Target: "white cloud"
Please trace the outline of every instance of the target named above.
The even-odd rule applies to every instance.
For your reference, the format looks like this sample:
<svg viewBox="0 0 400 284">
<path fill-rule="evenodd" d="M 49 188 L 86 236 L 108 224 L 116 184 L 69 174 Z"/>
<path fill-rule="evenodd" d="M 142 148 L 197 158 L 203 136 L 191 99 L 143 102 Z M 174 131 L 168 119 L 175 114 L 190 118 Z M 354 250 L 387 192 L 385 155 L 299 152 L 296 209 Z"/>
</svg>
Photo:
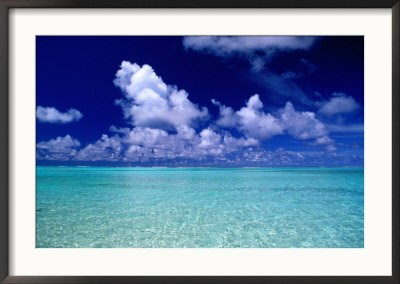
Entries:
<svg viewBox="0 0 400 284">
<path fill-rule="evenodd" d="M 279 121 L 273 115 L 264 113 L 262 110 L 263 105 L 258 95 L 256 94 L 251 96 L 247 102 L 245 107 L 236 112 L 230 107 L 224 105 L 214 100 L 212 102 L 220 108 L 220 115 L 215 124 L 223 128 L 236 127 L 249 138 L 253 138 L 259 140 L 266 140 L 276 135 L 283 134 L 283 128 Z"/>
<path fill-rule="evenodd" d="M 332 97 L 327 101 L 320 103 L 321 105 L 319 112 L 320 113 L 328 116 L 341 113 L 349 113 L 353 112 L 359 108 L 359 104 L 357 103 L 353 97 L 345 95 L 346 94 L 340 93 L 334 93 Z"/>
<path fill-rule="evenodd" d="M 315 142 L 317 145 L 322 145 L 329 144 L 333 143 L 333 140 L 327 136 L 323 136 L 318 138 L 315 140 Z"/>
<path fill-rule="evenodd" d="M 283 134 L 283 130 L 282 126 L 278 120 L 274 116 L 268 113 L 266 115 L 262 110 L 263 105 L 259 98 L 258 94 L 254 94 L 248 101 L 245 107 L 241 108 L 241 109 L 235 113 L 238 117 L 238 125 L 239 129 L 243 131 L 247 137 L 250 137 L 261 140 L 266 140 L 276 135 Z"/>
<path fill-rule="evenodd" d="M 81 112 L 73 108 L 69 109 L 68 111 L 64 113 L 57 110 L 56 108 L 52 107 L 46 107 L 38 106 L 36 112 L 36 116 L 39 121 L 45 123 L 49 123 L 64 124 L 69 123 L 75 121 L 79 121 L 83 116 Z"/>
<path fill-rule="evenodd" d="M 238 118 L 236 115 L 235 111 L 230 107 L 223 105 L 219 102 L 214 99 L 212 99 L 212 103 L 217 106 L 219 107 L 220 115 L 217 121 L 216 122 L 217 125 L 226 128 L 230 127 L 234 127 L 236 126 L 238 122 Z"/>
<path fill-rule="evenodd" d="M 247 139 L 243 137 L 237 138 L 233 137 L 230 133 L 221 131 L 218 133 L 210 128 L 206 128 L 198 133 L 192 128 L 185 126 L 178 126 L 176 134 L 170 134 L 164 130 L 146 127 L 122 128 L 116 128 L 115 126 L 110 129 L 117 134 L 110 136 L 103 134 L 100 139 L 81 148 L 81 143 L 77 140 L 68 135 L 47 141 L 43 141 L 37 144 L 37 156 L 40 160 L 85 161 L 147 161 L 151 159 L 173 159 L 180 158 L 200 160 L 210 156 L 216 157 L 220 157 L 247 147 L 258 145 L 258 141 L 254 139 Z"/>
<path fill-rule="evenodd" d="M 315 138 L 315 142 L 309 144 L 314 145 L 324 145 L 327 151 L 331 152 L 336 151 L 336 148 L 334 140 L 333 140 L 327 136 L 323 136 L 316 139 Z"/>
<path fill-rule="evenodd" d="M 219 119 L 205 127 L 199 128 L 195 122 L 200 119 L 204 123 L 209 118 L 207 109 L 198 107 L 188 99 L 188 94 L 183 90 L 178 90 L 175 86 L 166 85 L 150 66 L 133 64 L 123 61 L 114 82 L 123 91 L 123 98 L 117 102 L 122 108 L 126 118 L 133 126 L 119 128 L 115 126 L 110 127 L 111 136 L 104 134 L 96 141 L 81 147 L 80 142 L 69 135 L 37 143 L 37 154 L 39 159 L 56 160 L 89 161 L 132 161 L 145 162 L 154 159 L 191 159 L 199 161 L 204 161 L 210 158 L 227 161 L 250 160 L 254 162 L 276 159 L 276 154 L 260 149 L 261 142 L 269 139 L 277 135 L 288 134 L 299 140 L 306 140 L 308 145 L 324 145 L 329 152 L 335 150 L 335 142 L 329 137 L 329 133 L 324 124 L 316 118 L 313 112 L 298 112 L 290 102 L 273 114 L 264 112 L 262 102 L 257 94 L 251 96 L 244 106 L 237 111 L 212 99 L 213 104 L 219 107 L 220 113 Z M 281 153 L 282 159 L 301 159 L 301 154 Z M 234 127 L 235 137 L 231 134 Z"/>
<path fill-rule="evenodd" d="M 295 50 L 299 49 L 304 50 L 309 49 L 314 43 L 316 39 L 315 37 L 307 36 L 304 37 L 300 36 L 188 36 L 183 39 L 183 44 L 186 49 L 191 49 L 202 52 L 211 53 L 220 56 L 230 56 L 234 54 L 246 54 L 253 53 L 257 51 L 264 51 L 267 55 L 277 50 Z M 258 66 L 261 62 L 257 62 Z"/>
<path fill-rule="evenodd" d="M 205 129 L 200 132 L 201 141 L 198 147 L 205 149 L 208 149 L 211 154 L 221 154 L 223 149 L 223 147 L 221 144 L 221 135 L 218 134 L 213 131 L 209 128 Z"/>
<path fill-rule="evenodd" d="M 78 149 L 80 145 L 80 142 L 69 135 L 64 136 L 66 137 L 58 137 L 55 139 L 51 139 L 48 141 L 44 141 L 37 143 L 37 159 L 58 160 L 67 160 L 76 155 Z"/>
<path fill-rule="evenodd" d="M 79 151 L 73 158 L 74 160 L 91 161 L 117 161 L 121 159 L 122 147 L 119 136 L 108 137 L 108 135 L 103 134 L 101 138 L 94 143 L 88 145 Z"/>
<path fill-rule="evenodd" d="M 311 112 L 302 112 L 296 111 L 292 104 L 293 103 L 288 102 L 283 109 L 280 109 L 279 112 L 280 121 L 283 123 L 285 128 L 289 134 L 298 139 L 303 140 L 311 139 L 315 138 L 319 138 L 327 135 L 328 133 L 325 126 L 322 122 L 315 118 L 315 113 Z"/>
<path fill-rule="evenodd" d="M 69 135 L 64 136 L 66 137 L 57 137 L 56 139 L 52 139 L 48 141 L 43 141 L 38 143 L 37 146 L 38 149 L 48 150 L 56 152 L 67 152 L 71 149 L 75 148 L 80 146 L 80 142 L 78 140 L 74 139 Z"/>
<path fill-rule="evenodd" d="M 194 138 L 195 138 L 196 133 L 194 129 L 184 125 L 182 125 L 177 128 L 177 136 L 184 140 L 190 140 Z"/>
<path fill-rule="evenodd" d="M 307 140 L 316 139 L 311 145 L 333 145 L 334 141 L 328 136 L 329 133 L 324 123 L 318 120 L 313 112 L 300 112 L 295 109 L 292 103 L 287 102 L 285 106 L 277 111 L 276 115 L 266 113 L 262 110 L 263 105 L 258 95 L 254 94 L 248 101 L 245 106 L 236 112 L 232 109 L 223 105 L 213 99 L 213 103 L 220 107 L 220 116 L 216 123 L 219 127 L 235 127 L 249 138 L 253 138 L 261 141 L 270 139 L 274 136 L 287 133 L 297 139 L 302 140 Z"/>
<path fill-rule="evenodd" d="M 226 152 L 232 152 L 238 150 L 236 149 L 240 149 L 251 146 L 257 146 L 261 143 L 256 139 L 252 138 L 246 138 L 242 137 L 238 138 L 233 137 L 228 133 L 226 134 L 225 134 L 223 138 L 223 141 L 225 148 L 229 150 Z"/>
<path fill-rule="evenodd" d="M 198 135 L 194 129 L 186 126 L 180 126 L 176 134 L 170 134 L 163 130 L 144 127 L 136 127 L 129 130 L 112 128 L 121 135 L 115 135 L 111 137 L 104 135 L 97 141 L 88 145 L 74 155 L 73 160 L 92 161 L 96 161 L 100 160 L 109 161 L 117 161 L 122 160 L 135 161 L 154 158 L 170 159 L 179 158 L 201 159 L 206 156 L 211 156 L 224 155 L 241 149 L 246 147 L 258 145 L 258 141 L 254 139 L 238 138 L 233 137 L 228 133 L 218 133 L 210 128 L 203 129 Z"/>
<path fill-rule="evenodd" d="M 126 119 L 131 119 L 132 124 L 138 127 L 147 127 L 168 130 L 175 129 L 181 125 L 192 126 L 196 120 L 207 119 L 208 115 L 206 107 L 200 108 L 188 99 L 188 93 L 184 90 L 179 90 L 177 87 L 165 84 L 149 65 L 144 65 L 141 67 L 135 63 L 124 61 L 117 73 L 114 82 L 123 92 L 124 98 L 116 101 L 122 108 Z"/>
<path fill-rule="evenodd" d="M 324 145 L 327 151 L 331 152 L 336 151 L 335 142 L 328 136 L 329 132 L 324 124 L 315 117 L 315 113 L 306 111 L 307 112 L 302 112 L 296 111 L 291 102 L 287 102 L 284 108 L 278 111 L 280 119 L 284 126 L 288 134 L 300 140 L 307 140 L 314 139 L 316 140 L 309 145 Z"/>
<path fill-rule="evenodd" d="M 273 151 L 265 150 L 259 147 L 259 141 L 253 138 L 235 138 L 228 132 L 216 132 L 209 127 L 204 129 L 197 135 L 193 129 L 187 128 L 182 128 L 175 134 L 169 134 L 163 130 L 139 127 L 128 130 L 122 128 L 118 134 L 111 137 L 104 135 L 97 141 L 79 150 L 80 142 L 69 135 L 45 142 L 41 142 L 37 144 L 38 159 L 53 160 L 92 161 L 110 161 L 119 162 L 124 161 L 128 162 L 175 161 L 180 158 L 184 161 L 202 161 L 202 163 L 225 163 L 232 166 L 239 165 L 271 165 L 288 164 L 296 165 L 312 158 L 313 153 L 317 155 L 312 163 L 323 163 L 318 157 L 325 154 L 321 152 L 292 152 L 279 148 Z M 330 137 L 319 137 L 312 145 L 331 143 Z M 334 144 L 327 144 L 326 148 L 328 152 L 335 149 Z"/>
</svg>

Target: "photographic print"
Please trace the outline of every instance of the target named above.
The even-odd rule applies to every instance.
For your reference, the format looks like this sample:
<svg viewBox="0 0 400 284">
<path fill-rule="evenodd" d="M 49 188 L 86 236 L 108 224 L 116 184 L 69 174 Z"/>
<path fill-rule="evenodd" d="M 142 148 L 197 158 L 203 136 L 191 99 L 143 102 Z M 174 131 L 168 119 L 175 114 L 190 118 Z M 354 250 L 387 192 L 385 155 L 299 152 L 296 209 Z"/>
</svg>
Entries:
<svg viewBox="0 0 400 284">
<path fill-rule="evenodd" d="M 36 36 L 36 248 L 364 248 L 364 37 L 358 36 Z"/>
</svg>

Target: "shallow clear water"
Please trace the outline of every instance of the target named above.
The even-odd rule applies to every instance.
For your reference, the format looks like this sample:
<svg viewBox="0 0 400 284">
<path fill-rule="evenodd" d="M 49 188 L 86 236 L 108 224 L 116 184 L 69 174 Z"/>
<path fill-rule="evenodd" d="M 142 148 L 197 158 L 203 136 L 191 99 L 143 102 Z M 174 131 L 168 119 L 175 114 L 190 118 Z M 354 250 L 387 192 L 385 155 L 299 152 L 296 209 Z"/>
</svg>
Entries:
<svg viewBox="0 0 400 284">
<path fill-rule="evenodd" d="M 274 248 L 304 247 L 323 248 L 364 246 L 364 170 L 359 168 L 130 168 L 37 167 L 36 228 L 36 247 L 124 248 L 167 247 L 175 248 L 190 247 L 241 247 Z"/>
</svg>

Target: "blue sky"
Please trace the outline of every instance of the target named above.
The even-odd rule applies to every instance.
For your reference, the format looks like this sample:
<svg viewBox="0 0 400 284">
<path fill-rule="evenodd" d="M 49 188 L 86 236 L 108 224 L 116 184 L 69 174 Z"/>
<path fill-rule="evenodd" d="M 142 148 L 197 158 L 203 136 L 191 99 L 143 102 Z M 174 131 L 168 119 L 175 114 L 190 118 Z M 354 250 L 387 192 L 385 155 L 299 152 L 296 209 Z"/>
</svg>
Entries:
<svg viewBox="0 0 400 284">
<path fill-rule="evenodd" d="M 363 166 L 364 156 L 364 37 L 267 37 L 182 37 L 126 36 L 122 37 L 70 36 L 38 36 L 36 40 L 37 165 L 189 166 Z"/>
</svg>

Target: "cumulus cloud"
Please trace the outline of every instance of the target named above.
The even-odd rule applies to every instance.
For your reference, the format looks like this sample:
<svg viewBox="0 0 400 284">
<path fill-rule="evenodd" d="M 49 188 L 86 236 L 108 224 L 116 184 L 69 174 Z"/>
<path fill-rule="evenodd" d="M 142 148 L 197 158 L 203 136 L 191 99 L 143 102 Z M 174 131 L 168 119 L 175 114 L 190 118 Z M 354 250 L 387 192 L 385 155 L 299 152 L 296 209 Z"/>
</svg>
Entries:
<svg viewBox="0 0 400 284">
<path fill-rule="evenodd" d="M 103 135 L 99 140 L 92 144 L 73 154 L 62 154 L 70 151 L 62 150 L 58 153 L 53 150 L 45 156 L 37 157 L 40 159 L 64 161 L 66 160 L 78 162 L 83 161 L 136 162 L 142 164 L 155 165 L 159 161 L 161 165 L 180 166 L 192 165 L 213 166 L 280 166 L 284 165 L 291 166 L 298 166 L 307 165 L 311 166 L 344 165 L 363 165 L 363 157 L 355 155 L 340 155 L 335 152 L 325 151 L 292 151 L 279 147 L 274 150 L 267 150 L 259 147 L 256 140 L 242 138 L 238 139 L 233 137 L 228 134 L 223 135 L 215 133 L 212 129 L 205 129 L 202 136 L 196 134 L 196 143 L 180 144 L 178 148 L 170 146 L 173 144 L 167 144 L 170 148 L 159 145 L 155 145 L 155 147 L 147 147 L 144 145 L 132 144 L 126 143 L 124 135 L 110 137 Z M 176 135 L 172 135 L 166 136 L 162 135 L 167 143 L 172 143 L 176 140 Z M 249 146 L 240 151 L 235 146 L 242 147 L 237 144 L 244 144 Z M 115 155 L 119 147 L 122 147 L 122 151 Z M 149 129 L 144 133 L 151 133 L 154 129 Z M 203 141 L 202 148 L 198 143 Z M 233 151 L 227 148 L 234 146 Z M 52 149 L 52 146 L 45 148 L 48 150 Z M 333 144 L 327 147 L 335 147 Z M 183 151 L 179 147 L 183 146 Z"/>
<path fill-rule="evenodd" d="M 36 150 L 37 148 L 37 159 L 58 160 L 68 160 L 75 156 L 80 145 L 81 145 L 78 140 L 73 138 L 69 135 L 64 136 L 66 137 L 58 137 L 55 139 L 51 139 L 48 141 L 44 141 L 37 143 Z"/>
<path fill-rule="evenodd" d="M 118 136 L 110 137 L 104 133 L 101 138 L 94 143 L 89 144 L 74 155 L 73 160 L 90 161 L 119 161 L 122 157 L 122 147 L 121 142 Z"/>
<path fill-rule="evenodd" d="M 39 121 L 43 123 L 47 123 L 64 124 L 69 123 L 75 121 L 79 121 L 83 116 L 83 114 L 79 111 L 73 108 L 69 109 L 66 113 L 60 112 L 60 111 L 53 107 L 46 107 L 38 106 L 36 112 L 36 116 Z"/>
<path fill-rule="evenodd" d="M 250 146 L 259 146 L 260 142 L 260 141 L 251 137 L 249 138 L 242 137 L 238 138 L 233 137 L 230 133 L 226 133 L 223 138 L 223 144 L 228 153 L 231 152 L 237 151 L 238 149 L 247 148 Z"/>
<path fill-rule="evenodd" d="M 257 93 L 247 100 L 246 106 L 241 108 L 240 110 L 236 112 L 230 107 L 224 105 L 214 100 L 212 102 L 220 108 L 220 115 L 215 125 L 226 128 L 231 127 L 236 127 L 249 138 L 253 138 L 259 140 L 266 140 L 276 135 L 283 134 L 283 129 L 280 123 L 273 115 L 264 113 L 262 110 L 263 105 Z"/>
<path fill-rule="evenodd" d="M 193 128 L 185 126 L 180 126 L 176 134 L 168 134 L 165 130 L 135 127 L 120 140 L 130 146 L 130 157 L 133 153 L 133 149 L 139 154 L 138 150 L 142 151 L 146 149 L 152 149 L 152 152 L 147 154 L 151 157 L 171 158 L 181 157 L 198 159 L 208 155 L 214 156 L 219 155 L 224 155 L 231 152 L 237 151 L 245 147 L 257 145 L 259 143 L 254 139 L 238 138 L 232 137 L 230 133 L 224 132 L 217 133 L 209 127 L 204 129 L 197 134 Z"/>
<path fill-rule="evenodd" d="M 274 159 L 277 154 L 262 150 L 261 143 L 277 135 L 288 134 L 296 139 L 306 141 L 306 145 L 315 146 L 321 145 L 330 151 L 334 151 L 335 144 L 324 124 L 318 120 L 313 112 L 300 112 L 295 109 L 292 103 L 287 102 L 285 106 L 274 113 L 266 113 L 263 109 L 263 104 L 258 94 L 251 96 L 243 107 L 236 111 L 232 107 L 226 106 L 216 100 L 212 100 L 213 104 L 219 107 L 219 118 L 213 123 L 200 127 L 208 121 L 209 115 L 207 109 L 198 106 L 190 101 L 187 92 L 176 87 L 165 84 L 149 65 L 141 66 L 124 61 L 117 73 L 114 84 L 122 90 L 123 98 L 116 102 L 121 106 L 126 120 L 133 126 L 127 127 L 110 126 L 111 135 L 103 134 L 98 140 L 81 147 L 81 143 L 69 135 L 37 143 L 37 159 L 80 161 L 146 162 L 155 161 L 164 161 L 177 159 L 197 161 L 223 161 L 231 163 L 249 161 L 256 163 L 260 161 L 264 163 L 269 159 Z M 301 159 L 300 155 L 281 152 L 282 157 L 286 156 L 292 159 Z M 203 123 L 197 124 L 197 120 Z"/>
<path fill-rule="evenodd" d="M 217 106 L 219 107 L 220 115 L 216 123 L 219 126 L 227 128 L 230 127 L 234 127 L 236 126 L 238 122 L 238 118 L 236 115 L 235 111 L 230 107 L 223 105 L 219 102 L 214 99 L 212 99 L 212 103 Z"/>
<path fill-rule="evenodd" d="M 220 117 L 215 123 L 222 127 L 235 127 L 244 134 L 248 138 L 253 138 L 261 141 L 269 139 L 277 135 L 288 134 L 299 140 L 307 140 L 316 139 L 311 145 L 333 145 L 334 141 L 328 136 L 329 133 L 324 123 L 317 119 L 314 112 L 301 112 L 296 110 L 291 102 L 287 102 L 285 106 L 277 111 L 275 115 L 269 113 L 265 113 L 262 109 L 263 105 L 258 95 L 256 93 L 247 101 L 246 106 L 235 112 L 232 108 L 227 107 L 214 100 L 213 103 L 220 107 Z M 330 151 L 335 148 L 329 147 Z"/>
<path fill-rule="evenodd" d="M 268 54 L 269 54 L 277 50 L 305 50 L 310 48 L 316 40 L 316 37 L 306 36 L 189 36 L 183 38 L 183 44 L 186 49 L 191 49 L 202 52 L 211 53 L 220 56 L 230 56 L 234 54 L 242 53 L 247 54 L 259 51 L 263 51 Z"/>
<path fill-rule="evenodd" d="M 44 141 L 37 144 L 38 159 L 57 160 L 86 161 L 145 161 L 151 159 L 173 159 L 180 158 L 200 160 L 210 156 L 223 156 L 250 146 L 256 146 L 260 143 L 255 139 L 242 137 L 238 138 L 234 137 L 228 132 L 221 131 L 217 132 L 208 127 L 198 133 L 192 128 L 185 126 L 180 126 L 175 134 L 170 134 L 164 130 L 145 127 L 135 127 L 131 129 L 123 128 L 121 129 L 113 128 L 116 134 L 111 137 L 105 134 L 98 140 L 78 150 L 80 143 L 68 135 L 64 138 L 60 137 L 48 141 Z"/>
<path fill-rule="evenodd" d="M 296 111 L 292 104 L 293 103 L 288 102 L 283 109 L 279 110 L 279 114 L 280 120 L 289 134 L 298 139 L 303 140 L 311 139 L 315 138 L 319 138 L 327 135 L 328 133 L 325 126 L 322 122 L 315 118 L 315 113 L 311 112 L 302 112 Z"/>
<path fill-rule="evenodd" d="M 331 98 L 327 101 L 320 103 L 320 108 L 319 113 L 323 114 L 328 116 L 341 113 L 349 113 L 353 112 L 359 108 L 359 104 L 357 103 L 353 97 L 345 95 L 346 94 L 340 93 L 334 93 Z"/>
<path fill-rule="evenodd" d="M 189 100 L 188 93 L 184 90 L 180 90 L 175 86 L 165 84 L 161 78 L 154 71 L 150 65 L 144 65 L 141 67 L 137 64 L 123 61 L 113 83 L 123 91 L 124 98 L 117 100 L 117 104 L 121 106 L 124 114 L 125 118 L 131 119 L 132 124 L 138 127 L 147 127 L 159 129 L 170 130 L 175 129 L 181 125 L 191 126 L 197 120 L 207 118 L 208 112 L 205 107 L 200 108 Z"/>
<path fill-rule="evenodd" d="M 261 140 L 266 140 L 276 135 L 283 134 L 283 130 L 282 126 L 278 120 L 274 116 L 268 113 L 266 115 L 262 110 L 263 105 L 257 93 L 250 98 L 246 104 L 246 107 L 241 108 L 236 114 L 238 117 L 238 125 L 239 129 L 243 131 L 247 137 L 252 137 Z"/>
</svg>

